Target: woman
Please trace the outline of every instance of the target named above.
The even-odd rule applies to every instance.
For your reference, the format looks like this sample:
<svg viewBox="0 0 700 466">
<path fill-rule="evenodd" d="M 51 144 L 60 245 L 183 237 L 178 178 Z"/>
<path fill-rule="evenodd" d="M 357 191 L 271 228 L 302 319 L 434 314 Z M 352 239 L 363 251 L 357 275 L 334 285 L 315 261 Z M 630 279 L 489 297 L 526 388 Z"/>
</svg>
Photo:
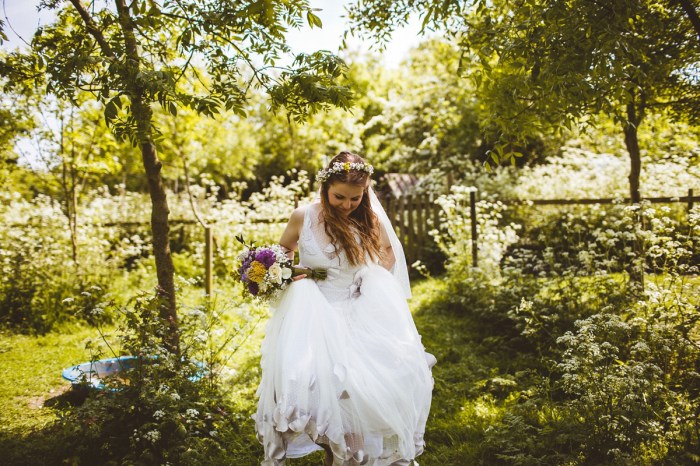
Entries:
<svg viewBox="0 0 700 466">
<path fill-rule="evenodd" d="M 273 308 L 261 350 L 262 381 L 258 389 L 259 403 L 255 417 L 257 434 L 266 451 L 263 465 L 283 465 L 286 457 L 299 457 L 323 448 L 325 452 L 324 466 L 370 465 L 374 466 L 407 465 L 423 451 L 423 435 L 430 406 L 433 382 L 430 369 L 436 359 L 425 352 L 406 303 L 410 290 L 403 251 L 385 213 L 370 186 L 371 166 L 356 154 L 341 152 L 316 177 L 321 182 L 320 201 L 298 208 L 293 212 L 279 243 L 291 257 L 299 247 L 300 266 L 327 269 L 327 277 L 324 281 L 299 280 L 291 284 Z"/>
</svg>

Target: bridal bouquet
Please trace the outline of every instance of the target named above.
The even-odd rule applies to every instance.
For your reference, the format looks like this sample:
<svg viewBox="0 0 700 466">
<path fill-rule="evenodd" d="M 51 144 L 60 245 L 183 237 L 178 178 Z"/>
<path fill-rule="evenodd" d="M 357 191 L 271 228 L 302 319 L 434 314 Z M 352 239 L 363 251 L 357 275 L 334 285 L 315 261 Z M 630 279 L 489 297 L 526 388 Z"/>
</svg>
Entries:
<svg viewBox="0 0 700 466">
<path fill-rule="evenodd" d="M 248 244 L 239 236 L 235 238 L 244 245 L 244 249 L 238 257 L 240 265 L 236 270 L 235 274 L 244 285 L 244 289 L 249 295 L 262 301 L 269 301 L 275 298 L 293 281 L 293 277 L 299 275 L 306 275 L 310 278 L 317 280 L 326 278 L 326 271 L 322 269 L 313 269 L 294 267 L 292 260 L 288 258 L 279 245 L 261 246 L 257 247 L 252 244 Z"/>
</svg>

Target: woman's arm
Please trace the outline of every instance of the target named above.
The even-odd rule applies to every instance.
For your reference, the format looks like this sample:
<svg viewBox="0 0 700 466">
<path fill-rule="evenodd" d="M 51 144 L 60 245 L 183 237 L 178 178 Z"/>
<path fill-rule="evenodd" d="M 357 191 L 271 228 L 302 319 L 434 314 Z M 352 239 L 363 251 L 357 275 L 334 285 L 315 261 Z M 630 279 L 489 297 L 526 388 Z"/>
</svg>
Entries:
<svg viewBox="0 0 700 466">
<path fill-rule="evenodd" d="M 289 220 L 281 237 L 279 243 L 288 257 L 292 260 L 294 259 L 294 252 L 297 248 L 301 230 L 303 224 L 306 206 L 296 208 L 291 215 Z M 303 278 L 307 275 L 299 275 L 294 277 L 295 280 Z"/>
<path fill-rule="evenodd" d="M 279 241 L 280 246 L 282 246 L 290 259 L 294 259 L 294 252 L 298 246 L 298 242 L 304 218 L 305 205 L 294 210 Z"/>
<path fill-rule="evenodd" d="M 388 234 L 385 229 L 383 225 L 379 224 L 380 234 L 380 241 L 381 253 L 380 264 L 386 269 L 391 272 L 395 264 L 396 260 L 390 240 Z"/>
</svg>

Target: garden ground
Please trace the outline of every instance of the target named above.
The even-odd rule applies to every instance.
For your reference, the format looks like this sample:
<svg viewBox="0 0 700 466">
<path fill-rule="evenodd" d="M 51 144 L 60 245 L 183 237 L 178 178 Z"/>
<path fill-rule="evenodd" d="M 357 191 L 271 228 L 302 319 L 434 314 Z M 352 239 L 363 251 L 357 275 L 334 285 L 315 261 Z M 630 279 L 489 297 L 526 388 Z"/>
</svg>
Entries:
<svg viewBox="0 0 700 466">
<path fill-rule="evenodd" d="M 427 349 L 437 357 L 438 363 L 434 370 L 435 386 L 433 403 L 426 436 L 427 450 L 421 458 L 422 465 L 452 464 L 471 456 L 470 450 L 477 451 L 482 429 L 503 410 L 486 389 L 482 394 L 476 387 L 485 387 L 497 374 L 511 370 L 522 362 L 508 354 L 503 354 L 483 340 L 478 324 L 442 299 L 446 287 L 439 279 L 429 279 L 416 284 L 411 305 L 415 320 Z M 66 458 L 50 458 L 51 451 L 60 451 L 60 445 L 53 445 L 50 426 L 61 413 L 51 406 L 69 396 L 69 384 L 60 377 L 61 369 L 89 359 L 89 352 L 85 347 L 85 340 L 98 337 L 96 329 L 82 326 L 66 326 L 47 335 L 34 337 L 23 335 L 0 334 L 0 352 L 3 358 L 0 373 L 0 447 L 8 464 L 56 464 Z M 236 455 L 241 465 L 258 464 L 261 451 L 253 435 L 253 423 L 249 416 L 255 404 L 253 394 L 258 379 L 256 350 L 260 337 L 260 332 L 247 343 L 251 350 L 242 352 L 237 371 L 242 375 L 231 388 L 241 410 L 240 419 L 246 424 L 241 432 L 247 432 L 250 446 Z M 289 461 L 295 465 L 317 464 L 320 458 L 319 454 L 308 458 Z M 243 448 L 247 442 L 242 442 L 235 448 Z"/>
<path fill-rule="evenodd" d="M 499 439 L 491 431 L 508 416 L 513 407 L 528 397 L 526 380 L 528 371 L 543 365 L 531 351 L 515 352 L 502 335 L 494 335 L 493 322 L 486 322 L 477 308 L 479 303 L 468 304 L 453 297 L 448 283 L 443 278 L 429 278 L 413 284 L 414 296 L 410 302 L 415 321 L 427 349 L 439 360 L 433 371 L 435 382 L 433 402 L 426 432 L 426 452 L 418 459 L 422 466 L 444 466 L 472 464 L 508 464 L 499 458 L 498 445 L 487 445 Z M 64 326 L 47 335 L 36 337 L 4 333 L 0 337 L 0 447 L 5 465 L 82 464 L 61 446 L 61 438 L 52 427 L 62 414 L 60 406 L 73 396 L 68 384 L 60 378 L 61 369 L 90 359 L 90 351 L 85 348 L 85 340 L 99 336 L 94 328 L 82 326 Z M 255 408 L 255 390 L 259 381 L 259 347 L 264 320 L 231 363 L 234 375 L 223 379 L 224 388 L 231 396 L 238 433 L 230 448 L 229 457 L 242 466 L 259 464 L 263 451 L 255 438 L 252 414 Z M 321 452 L 304 458 L 289 460 L 291 466 L 319 466 Z M 555 415 L 556 409 L 545 402 L 537 407 L 542 416 Z"/>
</svg>

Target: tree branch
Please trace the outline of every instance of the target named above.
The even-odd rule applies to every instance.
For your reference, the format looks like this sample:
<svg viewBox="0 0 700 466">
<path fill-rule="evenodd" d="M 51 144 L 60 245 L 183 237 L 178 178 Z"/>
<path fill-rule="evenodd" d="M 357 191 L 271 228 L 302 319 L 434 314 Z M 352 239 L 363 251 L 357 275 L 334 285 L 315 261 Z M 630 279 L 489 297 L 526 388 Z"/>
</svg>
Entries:
<svg viewBox="0 0 700 466">
<path fill-rule="evenodd" d="M 683 9 L 690 20 L 697 34 L 700 40 L 700 17 L 695 9 L 694 5 L 688 0 L 672 0 L 672 2 L 680 5 Z"/>
<path fill-rule="evenodd" d="M 70 0 L 71 3 L 77 11 L 83 20 L 89 33 L 94 37 L 100 46 L 105 56 L 112 58 L 116 58 L 109 44 L 100 30 L 97 26 L 81 1 L 82 0 Z"/>
<path fill-rule="evenodd" d="M 124 0 L 116 0 L 116 4 L 120 25 L 124 34 L 124 41 L 126 48 L 126 53 L 127 59 L 135 60 L 137 63 L 139 59 L 138 46 L 134 32 L 134 25 L 128 12 L 128 8 L 126 5 Z M 70 0 L 73 1 L 80 1 L 78 0 Z"/>
<path fill-rule="evenodd" d="M 186 188 L 190 205 L 193 213 L 196 219 L 200 224 L 204 228 L 209 228 L 209 225 L 202 219 L 196 206 L 194 200 L 191 190 L 190 185 L 190 180 L 186 154 L 181 153 L 183 152 L 179 148 L 178 152 L 182 160 L 183 168 L 184 173 L 185 177 Z"/>
</svg>

